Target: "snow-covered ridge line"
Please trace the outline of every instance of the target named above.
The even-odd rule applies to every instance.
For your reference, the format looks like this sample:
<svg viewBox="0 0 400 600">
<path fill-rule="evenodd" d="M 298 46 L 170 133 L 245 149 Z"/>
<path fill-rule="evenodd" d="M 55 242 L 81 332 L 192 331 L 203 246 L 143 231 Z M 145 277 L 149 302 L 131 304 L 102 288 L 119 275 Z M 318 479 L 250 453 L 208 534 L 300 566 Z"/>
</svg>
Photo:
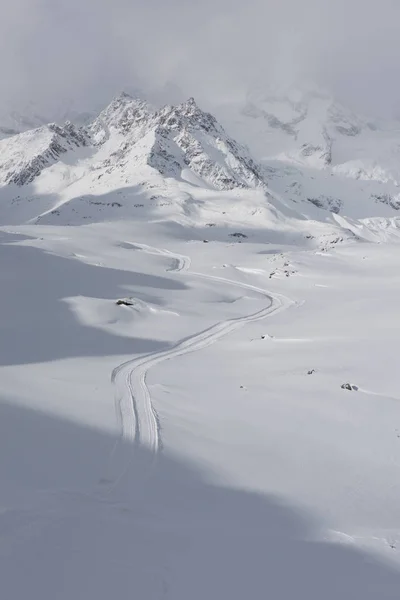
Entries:
<svg viewBox="0 0 400 600">
<path fill-rule="evenodd" d="M 85 131 L 74 126 L 70 121 L 63 126 L 52 124 L 14 136 L 0 142 L 0 184 L 14 184 L 21 186 L 30 183 L 41 174 L 42 170 L 54 163 L 66 152 L 89 144 L 89 140 Z"/>
<path fill-rule="evenodd" d="M 251 188 L 266 185 L 263 170 L 251 157 L 246 149 L 231 138 L 212 115 L 201 110 L 192 98 L 178 106 L 167 106 L 157 111 L 145 101 L 135 99 L 126 94 L 121 94 L 98 116 L 88 128 L 76 128 L 69 122 L 63 127 L 51 125 L 0 141 L 0 153 L 6 158 L 0 166 L 0 182 L 16 184 L 20 186 L 30 183 L 41 174 L 42 170 L 56 161 L 68 150 L 84 145 L 91 145 L 95 151 L 94 164 L 98 153 L 96 168 L 108 168 L 117 169 L 128 163 L 133 169 L 137 163 L 146 164 L 167 177 L 178 177 L 184 169 L 189 168 L 209 185 L 217 189 Z"/>
<path fill-rule="evenodd" d="M 158 111 L 145 102 L 131 98 L 126 93 L 112 102 L 90 127 L 90 132 L 96 144 L 106 144 L 114 134 L 122 137 L 121 143 L 113 154 L 111 163 L 115 166 L 125 160 L 129 160 L 129 154 L 133 151 L 136 144 L 141 143 L 141 148 L 137 148 L 144 162 L 165 176 L 176 177 L 187 167 L 207 183 L 218 189 L 233 189 L 237 187 L 257 187 L 265 184 L 265 175 L 262 167 L 256 163 L 247 150 L 229 136 L 213 115 L 200 109 L 193 98 L 176 106 L 166 106 Z"/>
<path fill-rule="evenodd" d="M 144 100 L 122 94 L 116 98 L 84 129 L 68 123 L 62 127 L 53 124 L 0 141 L 0 221 L 6 224 L 33 223 L 70 224 L 131 218 L 185 221 L 188 226 L 212 227 L 219 214 L 223 228 L 235 222 L 235 231 L 249 222 L 254 230 L 272 230 L 299 232 L 317 241 L 330 234 L 340 239 L 347 235 L 341 228 L 334 214 L 353 220 L 393 217 L 400 205 L 398 157 L 400 133 L 371 123 L 354 115 L 325 95 L 311 92 L 302 97 L 260 96 L 250 97 L 246 106 L 233 113 L 226 109 L 219 119 L 201 109 L 192 98 L 180 104 L 157 109 Z M 243 208 L 239 217 L 235 206 L 240 198 Z M 220 191 L 225 193 L 223 208 Z"/>
</svg>

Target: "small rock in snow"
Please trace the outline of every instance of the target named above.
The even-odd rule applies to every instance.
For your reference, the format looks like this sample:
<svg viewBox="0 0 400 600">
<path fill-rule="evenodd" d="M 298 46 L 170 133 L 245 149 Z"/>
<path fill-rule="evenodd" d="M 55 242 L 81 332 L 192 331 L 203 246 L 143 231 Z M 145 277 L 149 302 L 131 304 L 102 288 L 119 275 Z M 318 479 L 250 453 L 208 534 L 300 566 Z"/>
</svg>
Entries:
<svg viewBox="0 0 400 600">
<path fill-rule="evenodd" d="M 134 303 L 133 299 L 129 298 L 123 298 L 125 299 L 120 299 L 116 301 L 116 304 L 119 306 L 123 305 L 126 306 L 133 306 L 134 304 Z"/>
<path fill-rule="evenodd" d="M 358 391 L 358 386 L 349 383 L 345 383 L 341 385 L 341 388 L 346 390 L 353 391 Z"/>
</svg>

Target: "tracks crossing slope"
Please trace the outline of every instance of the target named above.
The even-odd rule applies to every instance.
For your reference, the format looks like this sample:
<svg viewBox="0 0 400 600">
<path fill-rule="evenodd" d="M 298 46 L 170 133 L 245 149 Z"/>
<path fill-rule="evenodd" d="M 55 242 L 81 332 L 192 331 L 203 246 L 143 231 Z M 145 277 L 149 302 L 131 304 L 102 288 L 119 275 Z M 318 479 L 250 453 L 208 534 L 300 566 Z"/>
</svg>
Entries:
<svg viewBox="0 0 400 600">
<path fill-rule="evenodd" d="M 121 431 L 119 443 L 126 443 L 135 447 L 145 446 L 149 452 L 153 465 L 162 446 L 160 421 L 152 402 L 146 379 L 149 370 L 162 362 L 176 358 L 183 355 L 203 349 L 211 345 L 221 338 L 248 323 L 260 320 L 277 313 L 289 307 L 293 302 L 284 296 L 270 293 L 260 287 L 217 276 L 189 271 L 191 276 L 226 284 L 253 291 L 263 296 L 268 302 L 264 308 L 248 315 L 219 322 L 204 330 L 194 334 L 180 341 L 171 347 L 129 360 L 119 365 L 113 370 L 111 379 L 115 387 L 115 401 L 116 413 Z M 144 252 L 164 256 L 172 261 L 168 271 L 187 272 L 190 268 L 191 262 L 189 257 L 135 242 Z M 126 470 L 127 465 L 118 477 L 118 482 Z"/>
</svg>

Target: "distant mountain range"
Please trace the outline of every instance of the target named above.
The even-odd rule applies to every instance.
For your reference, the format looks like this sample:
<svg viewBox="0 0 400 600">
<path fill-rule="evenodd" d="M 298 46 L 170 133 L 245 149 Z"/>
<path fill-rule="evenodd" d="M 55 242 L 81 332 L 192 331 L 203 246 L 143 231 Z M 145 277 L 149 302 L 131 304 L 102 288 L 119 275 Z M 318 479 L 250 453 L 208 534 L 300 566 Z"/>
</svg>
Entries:
<svg viewBox="0 0 400 600">
<path fill-rule="evenodd" d="M 157 108 L 144 99 L 124 93 L 117 97 L 97 116 L 82 115 L 62 125 L 44 123 L 41 117 L 14 118 L 13 127 L 0 126 L 0 219 L 2 224 L 31 222 L 79 224 L 84 222 L 130 218 L 171 220 L 195 230 L 215 226 L 214 237 L 223 240 L 223 229 L 241 226 L 249 232 L 286 232 L 292 243 L 320 243 L 320 239 L 381 239 L 383 229 L 396 235 L 398 210 L 400 206 L 400 123 L 375 122 L 353 114 L 319 89 L 291 90 L 284 94 L 251 93 L 245 102 L 217 107 L 214 116 L 200 109 L 193 98 L 176 105 Z"/>
</svg>

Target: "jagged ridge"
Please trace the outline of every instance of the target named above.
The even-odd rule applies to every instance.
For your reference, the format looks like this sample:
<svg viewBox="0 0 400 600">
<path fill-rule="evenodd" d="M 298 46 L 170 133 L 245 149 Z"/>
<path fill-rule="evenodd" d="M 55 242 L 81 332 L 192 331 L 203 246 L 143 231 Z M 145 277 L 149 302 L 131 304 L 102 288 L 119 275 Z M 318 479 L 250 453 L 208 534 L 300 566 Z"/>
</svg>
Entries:
<svg viewBox="0 0 400 600">
<path fill-rule="evenodd" d="M 107 166 L 114 164 L 114 168 L 122 164 L 144 162 L 167 177 L 178 177 L 184 169 L 189 169 L 208 184 L 217 189 L 232 189 L 236 187 L 254 187 L 266 184 L 263 169 L 251 158 L 248 151 L 230 138 L 222 127 L 212 115 L 201 110 L 197 105 L 193 98 L 177 106 L 166 106 L 157 112 L 144 101 L 134 99 L 125 93 L 114 100 L 91 126 L 90 131 L 95 144 L 104 145 L 115 137 L 118 141 L 117 147 L 111 152 L 111 161 L 107 159 Z"/>
<path fill-rule="evenodd" d="M 14 184 L 21 186 L 32 182 L 42 171 L 46 167 L 58 160 L 60 156 L 68 151 L 88 144 L 89 140 L 84 130 L 75 127 L 70 121 L 63 126 L 53 124 L 17 135 L 0 142 L 0 155 L 6 158 L 4 162 L 0 162 L 0 180 L 7 184 Z"/>
</svg>

